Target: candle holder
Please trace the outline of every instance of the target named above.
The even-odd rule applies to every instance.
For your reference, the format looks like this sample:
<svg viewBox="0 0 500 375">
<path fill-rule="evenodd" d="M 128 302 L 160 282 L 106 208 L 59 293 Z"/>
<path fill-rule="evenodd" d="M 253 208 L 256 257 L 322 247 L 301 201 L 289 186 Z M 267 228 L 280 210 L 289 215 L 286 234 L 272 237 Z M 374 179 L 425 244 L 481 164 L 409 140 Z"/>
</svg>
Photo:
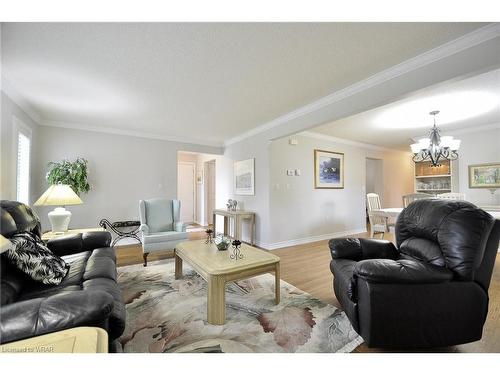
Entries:
<svg viewBox="0 0 500 375">
<path fill-rule="evenodd" d="M 209 228 L 204 232 L 208 235 L 207 236 L 205 243 L 208 244 L 214 243 L 214 240 L 213 235 L 214 231 L 213 230 Z"/>
<path fill-rule="evenodd" d="M 242 253 L 241 255 L 241 241 L 237 240 L 234 240 L 232 243 L 232 254 L 230 255 L 230 259 L 236 259 L 234 260 L 243 259 L 244 257 Z"/>
</svg>

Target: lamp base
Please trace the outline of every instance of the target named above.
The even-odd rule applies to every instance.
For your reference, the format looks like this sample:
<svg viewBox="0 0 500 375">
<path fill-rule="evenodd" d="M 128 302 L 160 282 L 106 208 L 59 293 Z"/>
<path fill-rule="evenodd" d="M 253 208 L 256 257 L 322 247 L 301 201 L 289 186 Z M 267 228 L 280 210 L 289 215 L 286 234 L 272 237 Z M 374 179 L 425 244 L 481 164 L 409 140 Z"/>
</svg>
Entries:
<svg viewBox="0 0 500 375">
<path fill-rule="evenodd" d="M 63 207 L 57 207 L 52 211 L 48 213 L 49 220 L 51 224 L 53 233 L 62 233 L 67 232 L 72 213 Z"/>
</svg>

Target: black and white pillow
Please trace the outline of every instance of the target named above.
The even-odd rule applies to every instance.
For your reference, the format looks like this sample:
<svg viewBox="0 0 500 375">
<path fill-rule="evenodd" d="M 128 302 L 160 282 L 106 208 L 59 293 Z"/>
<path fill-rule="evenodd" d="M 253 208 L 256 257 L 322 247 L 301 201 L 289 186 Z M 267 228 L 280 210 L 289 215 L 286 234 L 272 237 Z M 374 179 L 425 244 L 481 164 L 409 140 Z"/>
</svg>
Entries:
<svg viewBox="0 0 500 375">
<path fill-rule="evenodd" d="M 26 274 L 34 280 L 50 285 L 56 285 L 60 284 L 66 275 L 69 267 L 63 259 L 56 255 L 49 249 L 48 249 L 40 238 L 34 234 L 29 232 L 25 232 L 16 234 L 9 238 L 13 245 L 5 254 L 8 260 L 21 271 Z"/>
</svg>

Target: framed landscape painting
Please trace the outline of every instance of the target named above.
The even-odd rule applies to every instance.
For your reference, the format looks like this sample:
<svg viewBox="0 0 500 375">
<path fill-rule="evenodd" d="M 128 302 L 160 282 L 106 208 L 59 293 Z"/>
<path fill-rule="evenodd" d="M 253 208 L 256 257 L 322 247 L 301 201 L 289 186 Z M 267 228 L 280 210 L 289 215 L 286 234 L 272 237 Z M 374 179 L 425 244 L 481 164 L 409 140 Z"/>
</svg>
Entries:
<svg viewBox="0 0 500 375">
<path fill-rule="evenodd" d="M 479 188 L 500 189 L 500 163 L 491 163 L 487 164 L 469 165 L 469 188 Z"/>
<path fill-rule="evenodd" d="M 236 195 L 255 195 L 255 180 L 254 159 L 246 159 L 248 160 L 236 161 L 234 164 L 234 189 Z"/>
<path fill-rule="evenodd" d="M 340 189 L 344 188 L 344 154 L 340 153 L 321 150 L 314 150 L 314 160 L 315 182 L 315 189 Z"/>
</svg>

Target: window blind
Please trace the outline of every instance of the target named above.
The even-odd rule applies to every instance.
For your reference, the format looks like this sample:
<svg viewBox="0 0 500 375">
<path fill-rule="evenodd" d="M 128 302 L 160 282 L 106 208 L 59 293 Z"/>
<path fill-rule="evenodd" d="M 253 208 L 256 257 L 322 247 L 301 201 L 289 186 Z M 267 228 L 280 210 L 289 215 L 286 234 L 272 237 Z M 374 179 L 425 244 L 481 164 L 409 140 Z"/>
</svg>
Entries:
<svg viewBox="0 0 500 375">
<path fill-rule="evenodd" d="M 31 142 L 30 138 L 21 132 L 18 132 L 17 145 L 17 169 L 16 173 L 17 179 L 17 192 L 16 190 L 17 201 L 27 204 L 29 204 L 29 193 L 30 171 L 30 152 Z"/>
</svg>

